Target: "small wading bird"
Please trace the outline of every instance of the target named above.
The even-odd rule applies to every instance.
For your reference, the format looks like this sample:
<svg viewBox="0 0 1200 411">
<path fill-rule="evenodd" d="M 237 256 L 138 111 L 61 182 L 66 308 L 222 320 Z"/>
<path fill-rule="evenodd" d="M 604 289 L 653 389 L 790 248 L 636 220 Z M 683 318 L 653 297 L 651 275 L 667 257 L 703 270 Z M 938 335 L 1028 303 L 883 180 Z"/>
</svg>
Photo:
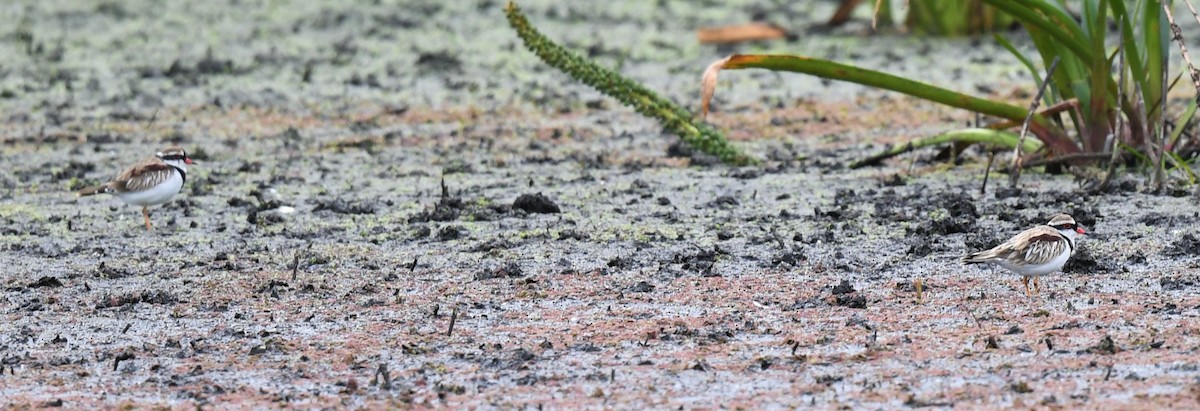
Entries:
<svg viewBox="0 0 1200 411">
<path fill-rule="evenodd" d="M 1027 297 L 1030 293 L 1029 283 L 1032 276 L 1035 290 L 1039 288 L 1038 280 L 1040 276 L 1060 271 L 1075 250 L 1075 236 L 1086 234 L 1085 229 L 1078 225 L 1072 217 L 1066 214 L 1059 214 L 1052 217 L 1047 224 L 1034 227 L 1020 233 L 992 249 L 973 253 L 962 257 L 961 261 L 966 264 L 993 263 L 1022 276 Z"/>
<path fill-rule="evenodd" d="M 112 194 L 127 204 L 141 206 L 147 231 L 152 229 L 148 207 L 163 204 L 171 200 L 181 189 L 186 179 L 187 165 L 194 163 L 181 147 L 169 147 L 127 169 L 114 179 L 100 186 L 86 188 L 75 193 L 80 197 L 102 194 Z"/>
</svg>

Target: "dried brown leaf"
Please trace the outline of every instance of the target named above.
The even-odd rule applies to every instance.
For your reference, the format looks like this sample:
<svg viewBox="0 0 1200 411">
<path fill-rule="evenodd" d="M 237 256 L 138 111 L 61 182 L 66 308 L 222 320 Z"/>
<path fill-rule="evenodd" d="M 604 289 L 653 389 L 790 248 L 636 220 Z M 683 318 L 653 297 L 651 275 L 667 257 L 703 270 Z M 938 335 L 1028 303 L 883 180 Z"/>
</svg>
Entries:
<svg viewBox="0 0 1200 411">
<path fill-rule="evenodd" d="M 709 109 L 710 101 L 714 94 L 718 78 L 718 73 L 733 56 L 731 56 L 716 61 L 709 65 L 703 73 L 702 82 L 702 119 L 706 118 Z"/>
<path fill-rule="evenodd" d="M 749 41 L 766 40 L 772 40 L 786 37 L 788 33 L 780 27 L 770 23 L 753 22 L 744 24 L 698 29 L 697 34 L 698 41 L 703 44 L 731 44 Z"/>
</svg>

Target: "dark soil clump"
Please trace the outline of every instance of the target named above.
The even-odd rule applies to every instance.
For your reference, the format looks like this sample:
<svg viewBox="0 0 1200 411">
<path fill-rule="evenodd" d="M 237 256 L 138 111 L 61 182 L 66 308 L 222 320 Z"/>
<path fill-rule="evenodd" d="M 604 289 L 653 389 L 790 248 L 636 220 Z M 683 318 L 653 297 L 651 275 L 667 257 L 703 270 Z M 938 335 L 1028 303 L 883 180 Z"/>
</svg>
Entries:
<svg viewBox="0 0 1200 411">
<path fill-rule="evenodd" d="M 634 293 L 645 293 L 654 291 L 655 287 L 647 282 L 645 281 L 641 281 L 628 289 Z"/>
<path fill-rule="evenodd" d="M 710 166 L 720 164 L 720 160 L 718 157 L 704 153 L 694 149 L 681 141 L 677 141 L 669 145 L 666 151 L 666 157 L 679 158 L 688 158 L 691 164 L 697 166 Z"/>
<path fill-rule="evenodd" d="M 501 266 L 479 272 L 474 277 L 475 280 L 483 280 L 499 278 L 521 277 L 524 274 L 523 269 L 516 262 L 510 262 Z"/>
<path fill-rule="evenodd" d="M 49 287 L 53 288 L 56 287 L 62 287 L 63 284 L 58 278 L 49 276 L 44 276 L 35 282 L 30 284 L 28 287 L 30 288 Z"/>
<path fill-rule="evenodd" d="M 735 207 L 740 205 L 740 202 L 735 198 L 731 196 L 726 195 L 724 196 L 720 196 L 715 199 L 708 204 L 709 207 L 716 208 L 726 209 Z"/>
<path fill-rule="evenodd" d="M 512 205 L 512 209 L 517 210 L 522 210 L 529 213 L 561 213 L 560 207 L 541 193 L 535 194 L 524 194 L 518 197 Z"/>
<path fill-rule="evenodd" d="M 834 298 L 833 305 L 859 309 L 865 309 L 867 305 L 866 298 L 855 290 L 847 280 L 843 280 L 831 290 Z"/>
<path fill-rule="evenodd" d="M 437 236 L 438 241 L 448 241 L 457 239 L 461 237 L 465 234 L 465 230 L 461 227 L 454 225 L 450 225 L 442 228 L 438 231 Z"/>
<path fill-rule="evenodd" d="M 1177 291 L 1195 287 L 1200 284 L 1200 279 L 1193 277 L 1178 277 L 1174 278 L 1161 278 L 1159 281 L 1161 287 L 1166 291 Z"/>
<path fill-rule="evenodd" d="M 376 209 L 375 205 L 362 203 L 353 203 L 340 199 L 325 201 L 319 201 L 313 211 L 316 212 L 326 210 L 339 214 L 353 214 L 357 215 L 370 214 L 374 214 Z"/>
<path fill-rule="evenodd" d="M 841 282 L 832 289 L 832 294 L 838 295 L 853 293 L 856 291 L 850 283 L 846 280 L 842 280 Z"/>
<path fill-rule="evenodd" d="M 139 294 L 129 294 L 118 296 L 105 297 L 98 302 L 96 306 L 98 309 L 119 307 L 125 305 L 141 303 L 158 304 L 174 304 L 178 302 L 178 298 L 170 293 L 158 290 L 152 291 L 144 291 Z"/>
<path fill-rule="evenodd" d="M 1088 348 L 1085 352 L 1097 354 L 1111 355 L 1121 351 L 1119 347 L 1118 348 L 1110 336 L 1104 336 L 1097 345 Z"/>
<path fill-rule="evenodd" d="M 1107 260 L 1100 260 L 1093 256 L 1087 248 L 1078 246 L 1074 254 L 1062 270 L 1065 273 L 1090 274 L 1105 273 L 1112 272 L 1118 269 L 1117 265 Z"/>
<path fill-rule="evenodd" d="M 1173 242 L 1172 245 L 1163 251 L 1163 255 L 1172 257 L 1195 256 L 1200 255 L 1200 240 L 1194 235 L 1189 233 Z"/>
<path fill-rule="evenodd" d="M 1138 221 L 1148 226 L 1165 226 L 1170 227 L 1194 224 L 1196 220 L 1195 216 L 1183 215 L 1172 215 L 1156 212 L 1152 212 L 1145 215 L 1141 218 Z"/>
<path fill-rule="evenodd" d="M 718 255 L 724 253 L 719 249 L 715 248 L 711 250 L 699 250 L 699 252 L 692 254 L 676 254 L 673 258 L 672 263 L 681 263 L 683 270 L 691 271 L 710 272 L 717 259 Z"/>
</svg>

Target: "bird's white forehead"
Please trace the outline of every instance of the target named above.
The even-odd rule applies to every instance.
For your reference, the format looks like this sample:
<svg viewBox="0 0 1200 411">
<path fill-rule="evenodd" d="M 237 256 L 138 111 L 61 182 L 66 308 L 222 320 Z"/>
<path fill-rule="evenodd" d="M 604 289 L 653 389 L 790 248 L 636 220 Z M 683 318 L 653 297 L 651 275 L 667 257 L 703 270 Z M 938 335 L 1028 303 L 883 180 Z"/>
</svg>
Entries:
<svg viewBox="0 0 1200 411">
<path fill-rule="evenodd" d="M 1066 223 L 1073 223 L 1076 221 L 1072 217 L 1065 215 L 1058 215 L 1051 219 L 1049 223 L 1051 225 L 1058 225 Z"/>
</svg>

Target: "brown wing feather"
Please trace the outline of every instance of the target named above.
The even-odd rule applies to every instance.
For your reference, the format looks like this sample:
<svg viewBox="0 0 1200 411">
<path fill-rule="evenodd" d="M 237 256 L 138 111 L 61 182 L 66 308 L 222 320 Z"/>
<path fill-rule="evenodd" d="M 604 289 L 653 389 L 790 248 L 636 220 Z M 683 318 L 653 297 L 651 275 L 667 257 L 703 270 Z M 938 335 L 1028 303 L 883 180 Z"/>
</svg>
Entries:
<svg viewBox="0 0 1200 411">
<path fill-rule="evenodd" d="M 1056 232 L 1053 234 L 1043 234 L 1036 236 L 1030 238 L 1023 252 L 1016 255 L 1010 256 L 1009 261 L 1020 264 L 1038 265 L 1046 263 L 1061 255 L 1065 248 L 1069 247 L 1066 238 Z"/>
<path fill-rule="evenodd" d="M 151 157 L 144 160 L 138 164 L 126 170 L 116 178 L 107 184 L 112 190 L 119 192 L 134 192 L 146 190 L 159 184 L 172 176 L 175 171 L 173 167 L 163 162 L 156 157 Z"/>
</svg>

